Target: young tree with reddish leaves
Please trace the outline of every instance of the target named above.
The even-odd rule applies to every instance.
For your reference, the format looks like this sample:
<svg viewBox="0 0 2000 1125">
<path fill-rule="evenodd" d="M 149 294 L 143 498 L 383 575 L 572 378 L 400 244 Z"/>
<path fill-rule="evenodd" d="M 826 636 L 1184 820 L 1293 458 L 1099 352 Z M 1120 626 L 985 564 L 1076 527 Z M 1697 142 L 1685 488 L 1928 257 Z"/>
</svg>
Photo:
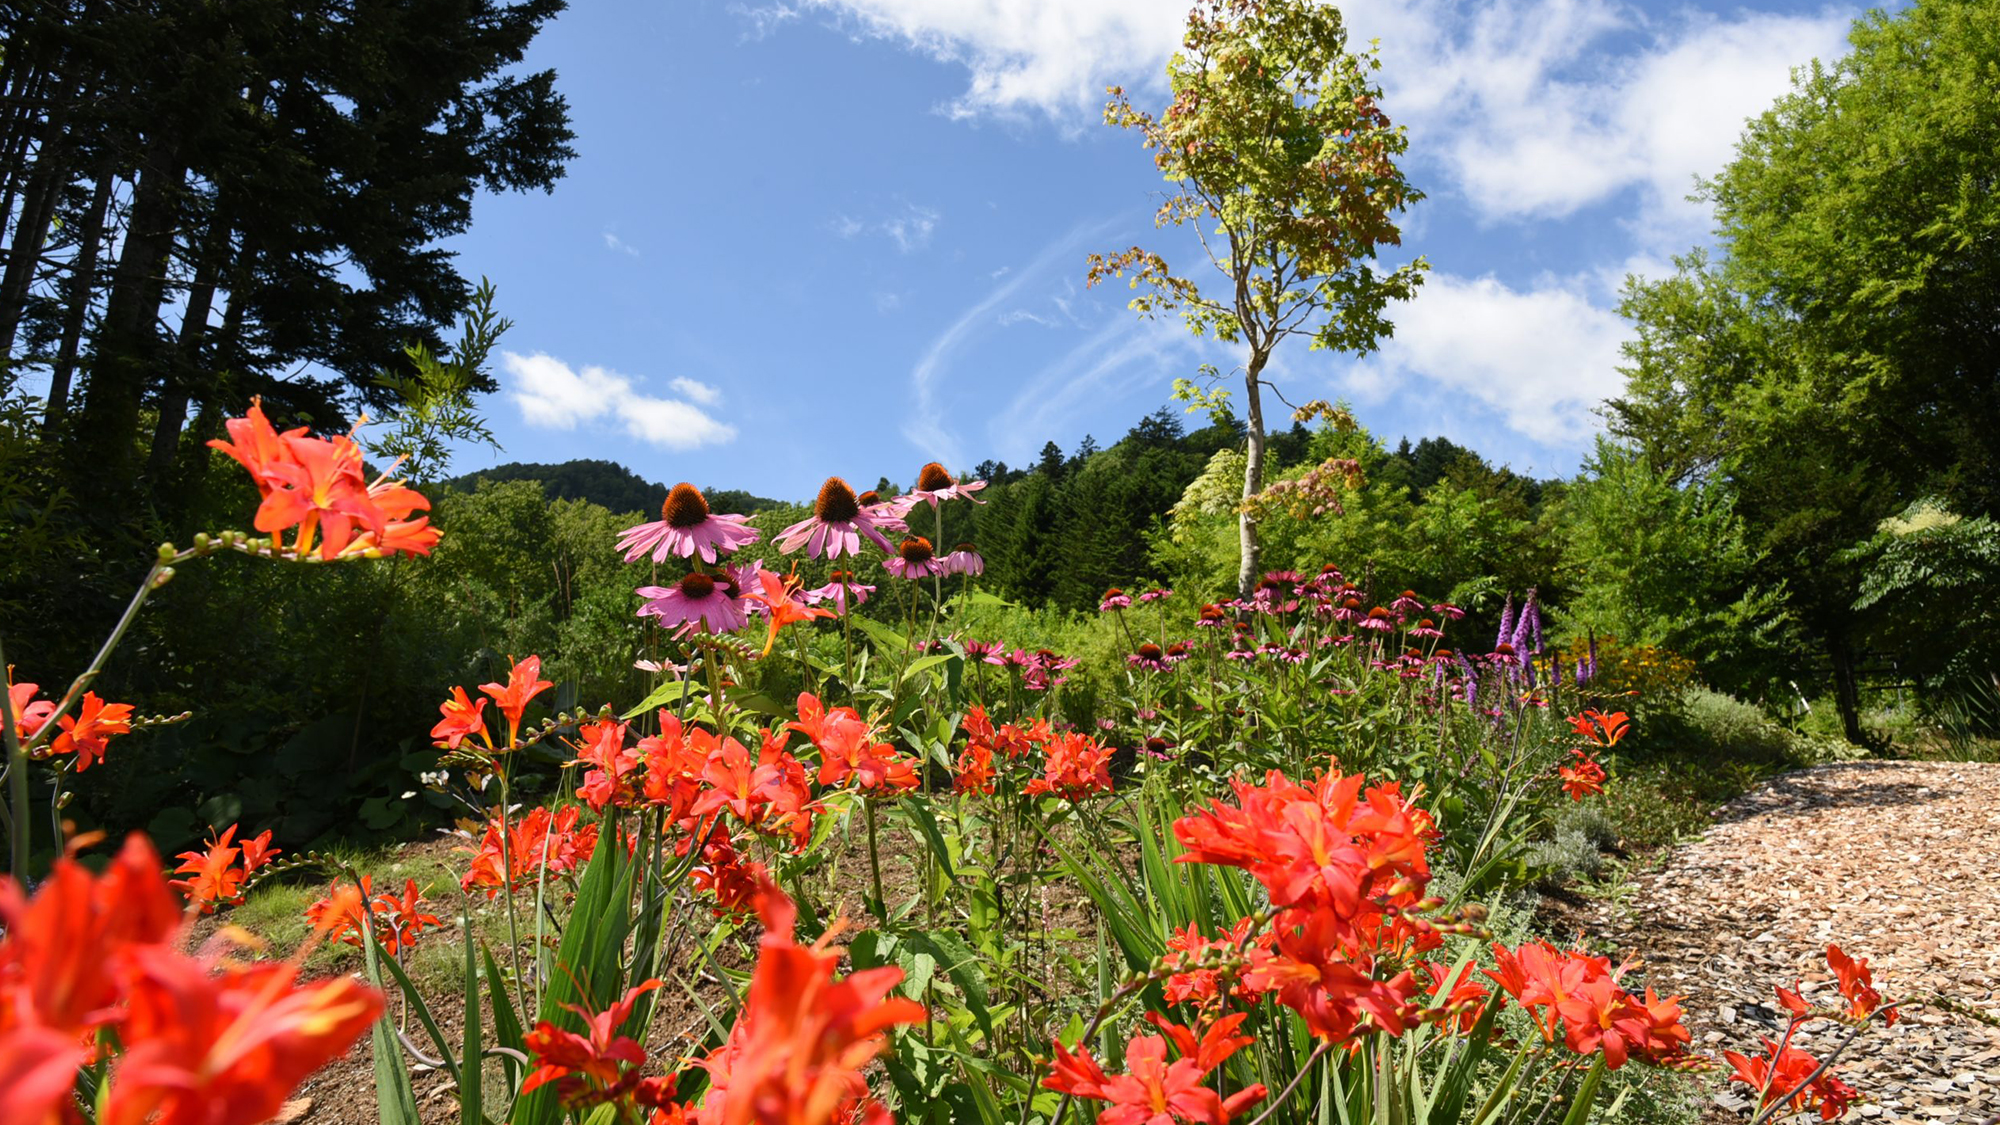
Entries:
<svg viewBox="0 0 2000 1125">
<path fill-rule="evenodd" d="M 1155 215 L 1156 227 L 1192 225 L 1207 256 L 1226 284 L 1207 293 L 1158 253 L 1141 248 L 1090 257 L 1089 283 L 1124 275 L 1139 293 L 1130 306 L 1144 317 L 1177 310 L 1193 333 L 1247 348 L 1243 370 L 1248 444 L 1243 496 L 1247 499 L 1262 489 L 1265 436 L 1262 402 L 1266 367 L 1277 344 L 1294 335 L 1308 336 L 1314 347 L 1366 354 L 1394 329 L 1384 314 L 1390 301 L 1411 298 L 1427 266 L 1421 258 L 1387 270 L 1375 261 L 1379 247 L 1401 244 L 1395 216 L 1421 197 L 1396 165 L 1408 142 L 1379 106 L 1381 92 L 1370 76 L 1380 65 L 1374 53 L 1350 54 L 1341 13 L 1314 0 L 1200 0 L 1190 15 L 1182 50 L 1167 65 L 1173 100 L 1157 117 L 1134 107 L 1122 88 L 1111 87 L 1106 123 L 1139 131 L 1172 190 Z M 1239 588 L 1246 596 L 1259 571 L 1256 520 L 1241 513 Z M 1219 372 L 1204 368 L 1208 389 L 1179 379 L 1177 396 L 1217 408 L 1226 400 Z"/>
</svg>

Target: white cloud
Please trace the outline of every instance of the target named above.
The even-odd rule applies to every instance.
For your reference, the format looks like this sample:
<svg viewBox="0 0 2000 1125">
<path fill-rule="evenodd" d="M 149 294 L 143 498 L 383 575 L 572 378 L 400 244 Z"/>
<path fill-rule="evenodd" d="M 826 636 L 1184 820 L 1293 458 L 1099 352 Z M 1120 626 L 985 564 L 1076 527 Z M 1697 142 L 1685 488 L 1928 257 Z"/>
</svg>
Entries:
<svg viewBox="0 0 2000 1125">
<path fill-rule="evenodd" d="M 1073 130 L 1102 105 L 1105 85 L 1136 67 L 1143 80 L 1159 81 L 1155 73 L 1179 41 L 1186 6 L 1159 0 L 803 0 L 807 6 L 837 14 L 863 35 L 897 40 L 933 58 L 966 66 L 971 82 L 964 94 L 941 108 L 954 117 L 1033 112 L 1044 114 Z"/>
<path fill-rule="evenodd" d="M 1598 427 L 1591 410 L 1622 386 L 1620 345 L 1629 335 L 1627 324 L 1615 314 L 1591 303 L 1582 284 L 1549 280 L 1525 291 L 1511 288 L 1490 277 L 1474 279 L 1434 274 L 1396 317 L 1396 331 L 1378 353 L 1351 365 L 1343 378 L 1343 389 L 1365 403 L 1411 392 L 1411 382 L 1421 380 L 1451 395 L 1467 397 L 1500 417 L 1508 428 L 1543 445 L 1571 448 Z"/>
<path fill-rule="evenodd" d="M 902 296 L 896 292 L 876 292 L 873 296 L 873 300 L 877 313 L 886 315 L 897 310 L 902 305 Z"/>
<path fill-rule="evenodd" d="M 530 355 L 502 352 L 502 367 L 508 377 L 506 388 L 531 426 L 575 431 L 583 423 L 613 422 L 634 438 L 679 451 L 732 441 L 736 428 L 711 417 L 698 406 L 687 401 L 644 395 L 635 389 L 632 378 L 596 365 L 576 369 L 561 360 L 541 352 Z M 700 399 L 688 387 L 716 396 L 714 389 L 686 378 L 676 378 L 672 385 L 682 393 Z"/>
<path fill-rule="evenodd" d="M 676 376 L 670 382 L 670 386 L 681 395 L 698 403 L 710 406 L 718 404 L 721 399 L 721 391 L 717 388 L 685 376 Z"/>
<path fill-rule="evenodd" d="M 909 205 L 903 214 L 885 220 L 879 228 L 897 245 L 900 252 L 909 253 L 927 246 L 942 214 L 933 209 Z"/>
<path fill-rule="evenodd" d="M 1411 129 L 1413 162 L 1436 161 L 1448 175 L 1438 194 L 1457 194 L 1488 221 L 1562 217 L 1636 187 L 1642 198 L 1627 222 L 1636 238 L 1654 250 L 1702 235 L 1701 212 L 1683 202 L 1697 175 L 1712 175 L 1726 162 L 1743 123 L 1788 88 L 1790 67 L 1840 55 L 1853 9 L 1793 15 L 1745 11 L 1723 18 L 1689 10 L 1662 18 L 1616 0 L 1492 0 L 1474 7 L 1445 0 L 1352 0 L 1342 5 L 1356 49 L 1380 38 L 1387 109 Z M 804 6 L 832 13 L 858 34 L 897 41 L 914 51 L 965 68 L 968 88 L 943 109 L 956 117 L 1040 115 L 1072 135 L 1094 124 L 1108 83 L 1159 93 L 1165 61 L 1178 46 L 1186 5 L 1145 0 L 804 0 Z"/>
<path fill-rule="evenodd" d="M 829 224 L 829 229 L 838 237 L 845 239 L 850 239 L 856 236 L 866 229 L 866 224 L 843 214 L 835 217 Z"/>
<path fill-rule="evenodd" d="M 640 256 L 640 250 L 626 243 L 613 233 L 606 230 L 603 234 L 604 243 L 607 248 L 627 255 L 636 258 Z"/>
<path fill-rule="evenodd" d="M 727 11 L 742 18 L 750 25 L 743 38 L 747 41 L 760 40 L 771 34 L 784 24 L 797 19 L 801 13 L 798 7 L 781 2 L 762 6 L 752 6 L 741 4 L 731 4 Z"/>
</svg>

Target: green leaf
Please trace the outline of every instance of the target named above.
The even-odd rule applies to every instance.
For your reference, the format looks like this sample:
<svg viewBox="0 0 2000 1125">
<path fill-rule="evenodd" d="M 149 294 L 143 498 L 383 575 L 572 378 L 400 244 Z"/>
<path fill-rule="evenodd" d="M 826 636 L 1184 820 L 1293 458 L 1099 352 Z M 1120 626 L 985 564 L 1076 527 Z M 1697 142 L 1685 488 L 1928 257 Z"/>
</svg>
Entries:
<svg viewBox="0 0 2000 1125">
<path fill-rule="evenodd" d="M 482 1009 L 480 993 L 480 975 L 470 913 L 461 914 L 464 950 L 464 975 L 463 1052 L 460 1063 L 458 1084 L 461 1106 L 461 1119 L 464 1125 L 483 1125 L 482 1051 Z"/>
<path fill-rule="evenodd" d="M 621 718 L 628 721 L 657 708 L 665 707 L 679 702 L 690 691 L 690 685 L 687 681 L 673 680 L 661 684 L 641 702 L 623 714 Z"/>
</svg>

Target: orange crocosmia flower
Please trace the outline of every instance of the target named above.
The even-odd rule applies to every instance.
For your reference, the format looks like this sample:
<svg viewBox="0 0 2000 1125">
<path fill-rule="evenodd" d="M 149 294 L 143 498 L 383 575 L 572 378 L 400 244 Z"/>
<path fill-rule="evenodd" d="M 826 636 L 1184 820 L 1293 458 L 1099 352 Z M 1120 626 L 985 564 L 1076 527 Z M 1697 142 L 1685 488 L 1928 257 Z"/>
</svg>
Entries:
<svg viewBox="0 0 2000 1125">
<path fill-rule="evenodd" d="M 235 459 L 249 472 L 263 497 L 253 525 L 278 539 L 285 530 L 299 528 L 290 551 L 301 558 L 313 550 L 315 533 L 319 535 L 318 553 L 326 560 L 367 550 L 427 554 L 440 536 L 424 519 L 408 520 L 410 513 L 430 506 L 421 494 L 383 478 L 371 483 L 366 480 L 362 452 L 350 435 L 326 439 L 310 437 L 304 427 L 277 433 L 263 414 L 260 400 L 253 400 L 246 417 L 225 422 L 231 440 L 216 440 L 208 443 Z"/>
<path fill-rule="evenodd" d="M 239 845 L 245 873 L 253 873 L 272 861 L 272 857 L 282 850 L 271 846 L 272 831 L 267 829 L 256 837 L 244 840 Z"/>
<path fill-rule="evenodd" d="M 1111 792 L 1113 787 L 1110 769 L 1112 749 L 1083 734 L 1072 733 L 1054 737 L 1047 742 L 1043 776 L 1030 782 L 1025 791 L 1031 795 L 1048 794 L 1075 802 L 1096 794 Z"/>
<path fill-rule="evenodd" d="M 598 836 L 598 826 L 594 823 L 578 827 L 581 811 L 572 805 L 552 814 L 547 808 L 537 807 L 512 823 L 506 839 L 506 862 L 503 866 L 501 819 L 497 814 L 490 819 L 480 845 L 460 885 L 468 891 L 477 886 L 486 888 L 490 899 L 504 888 L 510 891 L 537 877 L 545 861 L 549 874 L 561 874 L 578 869 L 593 855 Z"/>
<path fill-rule="evenodd" d="M 640 751 L 635 747 L 624 746 L 629 724 L 614 721 L 580 726 L 579 735 L 584 743 L 578 750 L 578 757 L 566 765 L 592 765 L 576 791 L 593 811 L 601 814 L 610 805 L 627 806 L 638 800 L 639 790 L 635 782 L 641 760 Z"/>
<path fill-rule="evenodd" d="M 1842 995 L 1849 1003 L 1845 1014 L 1851 1019 L 1864 1019 L 1875 1013 L 1882 1004 L 1882 997 L 1872 984 L 1872 973 L 1866 959 L 1849 958 L 1837 945 L 1829 944 L 1826 954 L 1829 967 L 1835 972 Z M 1892 1006 L 1883 1010 L 1885 1024 L 1893 1025 L 1899 1017 L 1897 1009 Z"/>
<path fill-rule="evenodd" d="M 174 871 L 189 878 L 173 881 L 172 885 L 182 890 L 190 905 L 203 914 L 213 913 L 218 906 L 233 904 L 241 900 L 241 886 L 250 871 L 236 864 L 243 850 L 232 842 L 239 826 L 233 824 L 212 840 L 206 851 L 191 851 L 180 853 L 176 857 L 183 861 Z"/>
<path fill-rule="evenodd" d="M 0 1120 L 13 1125 L 73 1125 L 77 1120 L 75 1087 L 78 1069 L 90 1061 L 90 1050 L 76 1036 L 47 1028 L 29 1026 L 0 1031 Z"/>
<path fill-rule="evenodd" d="M 77 753 L 77 771 L 82 772 L 94 762 L 101 759 L 111 736 L 131 733 L 130 719 L 133 711 L 132 705 L 119 703 L 106 704 L 93 692 L 86 692 L 81 702 L 78 716 L 63 715 L 58 721 L 62 730 L 50 746 L 53 754 Z"/>
<path fill-rule="evenodd" d="M 1582 801 L 1586 796 L 1602 794 L 1607 776 L 1601 765 L 1580 750 L 1573 750 L 1574 759 L 1571 764 L 1560 767 L 1558 771 L 1562 789 L 1575 801 Z"/>
<path fill-rule="evenodd" d="M 1439 1018 L 1451 1022 L 1457 1034 L 1469 1034 L 1477 1024 L 1491 996 L 1491 991 L 1480 981 L 1471 964 L 1460 966 L 1456 973 L 1448 966 L 1435 962 L 1423 962 L 1418 966 L 1431 985 L 1432 1009 L 1443 1013 Z"/>
<path fill-rule="evenodd" d="M 559 1099 L 565 1107 L 580 1108 L 615 1101 L 634 1091 L 641 1080 L 637 1069 L 647 1061 L 644 1049 L 636 1040 L 617 1034 L 641 996 L 661 986 L 663 982 L 655 977 L 636 986 L 603 1012 L 594 1013 L 578 1005 L 562 1004 L 585 1022 L 586 1034 L 576 1034 L 544 1020 L 525 1036 L 525 1044 L 539 1065 L 524 1082 L 521 1091 L 524 1095 L 554 1081 Z"/>
<path fill-rule="evenodd" d="M 1047 1089 L 1110 1104 L 1096 1119 L 1102 1125 L 1172 1125 L 1181 1121 L 1201 1125 L 1226 1125 L 1235 1116 L 1263 1099 L 1269 1091 L 1261 1084 L 1252 1085 L 1226 1098 L 1205 1085 L 1208 1074 L 1254 1038 L 1232 1034 L 1248 1015 L 1239 1012 L 1214 1021 L 1198 1038 L 1191 1029 L 1165 1021 L 1153 1012 L 1146 1017 L 1167 1035 L 1134 1035 L 1125 1052 L 1126 1074 L 1108 1075 L 1083 1044 L 1073 1053 L 1056 1040 L 1051 1074 L 1041 1084 Z M 1169 1039 L 1181 1057 L 1168 1062 Z"/>
<path fill-rule="evenodd" d="M 884 1048 L 889 1027 L 923 1021 L 926 1009 L 913 1000 L 887 997 L 904 976 L 896 966 L 864 970 L 835 979 L 842 952 L 823 945 L 801 946 L 792 939 L 796 908 L 766 876 L 756 901 L 765 929 L 744 1006 L 725 1043 L 700 1063 L 710 1074 L 710 1089 L 698 1114 L 699 1125 L 743 1125 L 778 1121 L 791 1125 L 826 1125 L 858 1115 L 869 1121 L 887 1120 L 878 1106 L 871 1106 L 861 1071 Z"/>
<path fill-rule="evenodd" d="M 660 734 L 641 738 L 635 748 L 642 758 L 645 770 L 640 792 L 648 803 L 665 809 L 667 821 L 684 826 L 691 818 L 691 808 L 702 791 L 702 775 L 707 759 L 684 738 L 680 720 L 663 709 L 659 714 Z"/>
<path fill-rule="evenodd" d="M 802 764 L 784 749 L 785 736 L 766 732 L 757 758 L 753 762 L 746 747 L 733 738 L 698 729 L 691 736 L 696 748 L 706 753 L 702 779 L 709 787 L 695 802 L 689 812 L 698 818 L 724 809 L 749 829 L 766 834 L 789 832 L 796 846 L 802 847 L 811 840 L 812 820 L 821 807 L 812 797 Z"/>
<path fill-rule="evenodd" d="M 382 994 L 346 976 L 301 986 L 290 962 L 212 970 L 210 964 L 163 947 L 134 947 L 127 956 L 128 1014 L 118 1030 L 126 1052 L 113 1068 L 99 1125 L 255 1125 L 275 1116 L 296 1087 L 323 1064 L 342 1055 L 383 1011 Z"/>
<path fill-rule="evenodd" d="M 745 917 L 754 912 L 762 882 L 769 877 L 763 865 L 744 861 L 735 848 L 732 840 L 718 827 L 702 849 L 703 865 L 693 869 L 689 877 L 697 890 L 711 895 L 715 899 L 714 912 L 717 917 Z"/>
<path fill-rule="evenodd" d="M 1759 1109 L 1780 1102 L 1783 1112 L 1817 1111 L 1822 1120 L 1831 1121 L 1842 1116 L 1860 1093 L 1828 1071 L 1809 1083 L 1805 1080 L 1819 1067 L 1819 1060 L 1804 1051 L 1782 1045 L 1765 1038 L 1766 1056 L 1753 1059 L 1737 1052 L 1725 1050 L 1721 1053 L 1733 1069 L 1728 1081 L 1744 1083 L 1757 1093 Z"/>
<path fill-rule="evenodd" d="M 834 611 L 808 606 L 793 597 L 797 586 L 796 579 L 788 579 L 768 570 L 758 569 L 754 573 L 759 588 L 744 591 L 744 596 L 765 606 L 769 624 L 767 639 L 763 652 L 767 657 L 774 647 L 779 632 L 784 626 L 798 622 L 834 616 Z"/>
<path fill-rule="evenodd" d="M 957 760 L 954 776 L 954 791 L 959 793 L 990 794 L 994 792 L 994 779 L 996 774 L 991 747 L 977 740 L 969 741 Z"/>
<path fill-rule="evenodd" d="M 1213 940 L 1202 935 L 1197 924 L 1191 922 L 1182 930 L 1171 933 L 1167 942 L 1167 949 L 1182 955 L 1175 964 L 1184 966 L 1196 964 L 1206 950 L 1220 947 L 1242 952 L 1269 951 L 1275 937 L 1267 930 L 1251 938 L 1250 931 L 1255 919 L 1246 917 L 1237 921 L 1230 929 Z M 1223 973 L 1217 968 L 1185 968 L 1170 976 L 1164 984 L 1164 997 L 1169 1004 L 1194 1003 L 1204 1008 L 1221 999 Z M 1249 1000 L 1260 994 L 1238 975 L 1231 994 L 1238 1000 Z"/>
<path fill-rule="evenodd" d="M 1421 1014 L 1414 1001 L 1420 993 L 1412 972 L 1405 970 L 1387 981 L 1373 978 L 1373 955 L 1351 939 L 1352 925 L 1327 907 L 1284 912 L 1273 929 L 1273 945 L 1253 951 L 1243 980 L 1253 991 L 1274 993 L 1279 1002 L 1299 1013 L 1313 1036 L 1338 1044 L 1377 1028 L 1399 1037 Z"/>
<path fill-rule="evenodd" d="M 1614 712 L 1608 715 L 1596 709 L 1588 709 L 1581 714 L 1567 719 L 1578 734 L 1599 746 L 1608 748 L 1616 745 L 1629 730 L 1629 720 L 1625 712 Z"/>
<path fill-rule="evenodd" d="M 463 687 L 453 686 L 450 697 L 438 706 L 442 717 L 429 733 L 432 739 L 451 749 L 458 749 L 466 737 L 474 735 L 485 737 L 483 711 L 488 702 L 487 698 L 472 699 Z"/>
<path fill-rule="evenodd" d="M 336 879 L 327 897 L 309 906 L 305 915 L 316 931 L 324 933 L 327 938 L 357 947 L 361 945 L 366 921 L 372 909 L 377 944 L 391 957 L 413 944 L 425 927 L 435 928 L 442 925 L 439 918 L 420 909 L 421 897 L 414 879 L 408 879 L 402 896 L 386 893 L 374 896 L 371 876 L 363 874 L 358 888 Z"/>
<path fill-rule="evenodd" d="M 10 711 L 15 723 L 17 738 L 24 743 L 38 734 L 56 708 L 55 700 L 34 700 L 40 685 L 33 683 L 15 683 L 11 682 L 12 666 L 8 666 L 9 683 L 8 687 Z"/>
<path fill-rule="evenodd" d="M 116 1018 L 116 1004 L 121 991 L 115 970 L 118 956 L 124 948 L 164 943 L 177 932 L 183 919 L 181 908 L 162 875 L 160 858 L 144 837 L 134 833 L 102 875 L 93 875 L 73 858 L 61 857 L 30 900 L 12 878 L 0 878 L 0 1032 L 27 1027 L 49 1028 L 74 1041 L 83 1032 Z M 8 1084 L 0 1081 L 0 1105 Z M 0 1051 L 0 1060 L 13 1053 Z"/>
<path fill-rule="evenodd" d="M 984 743 L 990 746 L 994 744 L 997 732 L 983 705 L 975 704 L 968 711 L 963 721 L 969 740 Z"/>
<path fill-rule="evenodd" d="M 494 699 L 499 709 L 507 718 L 509 725 L 509 749 L 513 747 L 524 711 L 529 701 L 537 695 L 554 686 L 553 682 L 540 680 L 541 658 L 536 654 L 511 664 L 508 682 L 504 685 L 496 682 L 481 685 L 480 690 Z"/>
<path fill-rule="evenodd" d="M 840 722 L 837 714 L 828 716 L 820 729 L 819 747 L 822 755 L 817 781 L 822 786 L 837 786 L 852 776 L 863 791 L 893 794 L 913 790 L 920 782 L 914 764 L 896 752 L 889 744 L 876 742 L 870 729 L 860 721 Z"/>
</svg>

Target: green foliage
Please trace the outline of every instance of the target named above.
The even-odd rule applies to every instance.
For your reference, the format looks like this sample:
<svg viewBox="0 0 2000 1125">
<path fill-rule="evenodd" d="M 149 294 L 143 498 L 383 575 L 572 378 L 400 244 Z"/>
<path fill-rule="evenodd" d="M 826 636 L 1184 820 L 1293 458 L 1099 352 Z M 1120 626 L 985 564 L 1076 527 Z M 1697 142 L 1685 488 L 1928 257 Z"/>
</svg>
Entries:
<svg viewBox="0 0 2000 1125">
<path fill-rule="evenodd" d="M 437 355 L 421 341 L 406 345 L 404 352 L 414 370 L 406 374 L 381 372 L 375 382 L 398 402 L 387 418 L 388 432 L 374 435 L 369 451 L 399 466 L 398 475 L 417 485 L 435 481 L 449 465 L 451 443 L 469 443 L 501 448 L 472 404 L 472 391 L 491 382 L 486 363 L 492 349 L 513 322 L 498 316 L 494 308 L 495 286 L 483 278 L 463 317 L 462 339 L 447 355 Z"/>
</svg>

